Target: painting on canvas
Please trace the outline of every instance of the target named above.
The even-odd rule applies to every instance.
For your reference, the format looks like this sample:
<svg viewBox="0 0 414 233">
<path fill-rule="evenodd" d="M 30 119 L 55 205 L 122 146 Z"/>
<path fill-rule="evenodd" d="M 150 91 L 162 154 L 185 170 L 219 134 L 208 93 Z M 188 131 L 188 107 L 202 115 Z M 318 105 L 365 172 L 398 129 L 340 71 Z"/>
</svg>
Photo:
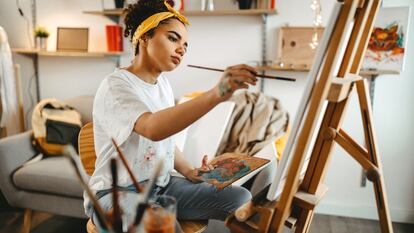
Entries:
<svg viewBox="0 0 414 233">
<path fill-rule="evenodd" d="M 369 41 L 368 46 L 362 66 L 362 70 L 372 70 L 393 71 L 400 72 L 403 70 L 407 39 L 409 24 L 408 26 L 410 11 L 410 7 L 387 7 L 380 9 L 376 18 L 371 36 Z"/>
</svg>

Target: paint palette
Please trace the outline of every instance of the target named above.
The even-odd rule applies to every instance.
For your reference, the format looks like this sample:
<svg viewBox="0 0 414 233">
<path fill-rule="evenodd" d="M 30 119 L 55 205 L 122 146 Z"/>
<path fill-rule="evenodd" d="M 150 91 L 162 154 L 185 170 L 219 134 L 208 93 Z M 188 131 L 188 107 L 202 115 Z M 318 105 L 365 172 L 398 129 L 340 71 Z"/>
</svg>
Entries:
<svg viewBox="0 0 414 233">
<path fill-rule="evenodd" d="M 203 172 L 202 176 L 205 181 L 214 185 L 218 187 L 218 189 L 222 189 L 248 174 L 270 162 L 270 160 L 266 159 L 249 156 L 242 155 L 233 153 L 225 153 L 225 154 L 218 156 L 209 163 L 215 168 L 207 172 Z"/>
</svg>

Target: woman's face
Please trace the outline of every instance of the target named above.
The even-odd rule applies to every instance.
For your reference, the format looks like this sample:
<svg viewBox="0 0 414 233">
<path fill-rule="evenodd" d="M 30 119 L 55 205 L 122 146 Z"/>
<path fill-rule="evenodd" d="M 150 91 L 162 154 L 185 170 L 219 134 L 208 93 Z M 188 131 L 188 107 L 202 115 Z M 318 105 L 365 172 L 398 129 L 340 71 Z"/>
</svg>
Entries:
<svg viewBox="0 0 414 233">
<path fill-rule="evenodd" d="M 156 67 L 162 71 L 170 71 L 176 68 L 181 62 L 185 53 L 186 53 L 188 44 L 187 41 L 187 30 L 185 26 L 178 19 L 172 18 L 165 24 L 161 24 L 155 31 L 153 37 L 148 40 L 146 48 L 151 64 Z"/>
</svg>

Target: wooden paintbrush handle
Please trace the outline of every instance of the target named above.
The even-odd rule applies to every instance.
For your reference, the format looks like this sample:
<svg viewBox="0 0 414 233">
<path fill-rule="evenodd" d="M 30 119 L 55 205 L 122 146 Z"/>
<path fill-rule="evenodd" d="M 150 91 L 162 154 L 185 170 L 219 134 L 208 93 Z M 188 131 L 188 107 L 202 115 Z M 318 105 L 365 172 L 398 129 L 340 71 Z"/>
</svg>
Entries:
<svg viewBox="0 0 414 233">
<path fill-rule="evenodd" d="M 296 80 L 297 79 L 286 77 L 280 77 L 267 75 L 261 74 L 255 74 L 256 77 L 271 79 L 287 81 L 290 81 L 295 82 Z M 226 70 L 214 68 L 201 66 L 191 65 L 187 65 L 188 67 L 202 69 L 214 71 L 223 72 Z"/>
<path fill-rule="evenodd" d="M 235 216 L 238 221 L 243 222 L 245 221 L 254 214 L 255 214 L 256 211 L 255 211 L 253 202 L 251 201 L 249 201 L 238 208 L 235 212 Z"/>
<path fill-rule="evenodd" d="M 141 193 L 143 190 L 142 186 L 139 184 L 130 167 L 126 159 L 121 150 L 117 144 L 114 138 L 112 138 L 112 142 L 116 149 L 120 158 L 126 169 L 138 193 Z"/>
</svg>

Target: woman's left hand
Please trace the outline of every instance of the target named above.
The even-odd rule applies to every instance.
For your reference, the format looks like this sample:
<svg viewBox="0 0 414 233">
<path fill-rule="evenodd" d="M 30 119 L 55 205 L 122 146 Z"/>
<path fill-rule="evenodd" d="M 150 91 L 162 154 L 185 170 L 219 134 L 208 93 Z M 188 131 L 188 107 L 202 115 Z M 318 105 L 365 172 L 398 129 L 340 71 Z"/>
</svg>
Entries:
<svg viewBox="0 0 414 233">
<path fill-rule="evenodd" d="M 186 174 L 183 175 L 189 180 L 194 183 L 199 183 L 204 181 L 202 174 L 209 171 L 213 169 L 214 168 L 210 165 L 208 165 L 208 156 L 206 155 L 205 154 L 202 160 L 202 164 L 200 168 L 196 168 L 191 170 Z"/>
</svg>

